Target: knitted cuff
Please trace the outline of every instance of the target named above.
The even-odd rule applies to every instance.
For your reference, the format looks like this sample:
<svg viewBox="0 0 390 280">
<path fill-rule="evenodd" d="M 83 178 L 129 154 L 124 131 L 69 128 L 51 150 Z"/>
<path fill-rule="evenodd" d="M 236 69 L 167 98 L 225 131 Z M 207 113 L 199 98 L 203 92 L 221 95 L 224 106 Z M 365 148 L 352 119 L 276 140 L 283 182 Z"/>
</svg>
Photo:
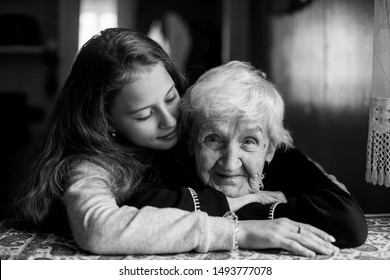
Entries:
<svg viewBox="0 0 390 280">
<path fill-rule="evenodd" d="M 269 211 L 268 219 L 271 220 L 275 219 L 274 218 L 274 214 L 276 206 L 281 202 L 277 202 L 275 203 L 274 203 L 270 206 Z"/>
<path fill-rule="evenodd" d="M 191 195 L 193 199 L 194 205 L 194 211 L 199 211 L 201 210 L 200 205 L 200 204 L 197 193 L 196 194 L 195 190 L 189 187 L 188 190 L 189 190 Z"/>
<path fill-rule="evenodd" d="M 238 250 L 239 249 L 238 236 L 239 225 L 238 216 L 232 211 L 228 211 L 222 216 L 229 219 L 234 223 L 235 233 L 234 238 L 235 242 L 234 243 L 235 245 L 234 250 Z"/>
</svg>

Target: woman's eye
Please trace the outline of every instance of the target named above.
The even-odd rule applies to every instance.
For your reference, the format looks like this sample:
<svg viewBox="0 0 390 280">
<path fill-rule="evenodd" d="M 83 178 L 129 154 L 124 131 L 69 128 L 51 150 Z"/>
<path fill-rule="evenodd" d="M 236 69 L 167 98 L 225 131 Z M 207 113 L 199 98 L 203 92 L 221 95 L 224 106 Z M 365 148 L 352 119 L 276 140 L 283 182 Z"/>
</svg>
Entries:
<svg viewBox="0 0 390 280">
<path fill-rule="evenodd" d="M 137 117 L 136 120 L 141 121 L 145 121 L 149 119 L 152 115 L 152 110 L 149 114 L 143 117 Z"/>
<path fill-rule="evenodd" d="M 252 137 L 247 137 L 249 138 L 245 138 L 243 141 L 243 144 L 248 145 L 258 145 L 258 143 L 257 139 L 256 139 Z"/>
<path fill-rule="evenodd" d="M 207 136 L 206 136 L 204 141 L 206 142 L 213 143 L 219 143 L 220 141 L 219 137 L 216 135 L 209 135 Z"/>
</svg>

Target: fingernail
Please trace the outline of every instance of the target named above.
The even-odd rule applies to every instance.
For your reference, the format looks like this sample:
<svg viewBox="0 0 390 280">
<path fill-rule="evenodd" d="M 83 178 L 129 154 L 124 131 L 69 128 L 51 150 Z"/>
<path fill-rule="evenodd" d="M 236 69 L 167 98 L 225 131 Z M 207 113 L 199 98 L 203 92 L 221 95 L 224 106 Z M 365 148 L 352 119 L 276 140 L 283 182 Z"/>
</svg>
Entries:
<svg viewBox="0 0 390 280">
<path fill-rule="evenodd" d="M 333 249 L 327 249 L 327 254 L 331 255 L 331 254 L 335 253 Z"/>
<path fill-rule="evenodd" d="M 337 253 L 339 250 L 339 248 L 329 243 L 327 246 L 327 250 L 328 250 L 332 253 Z"/>
<path fill-rule="evenodd" d="M 331 242 L 335 242 L 336 240 L 334 237 L 329 235 L 328 237 L 328 241 Z"/>
</svg>

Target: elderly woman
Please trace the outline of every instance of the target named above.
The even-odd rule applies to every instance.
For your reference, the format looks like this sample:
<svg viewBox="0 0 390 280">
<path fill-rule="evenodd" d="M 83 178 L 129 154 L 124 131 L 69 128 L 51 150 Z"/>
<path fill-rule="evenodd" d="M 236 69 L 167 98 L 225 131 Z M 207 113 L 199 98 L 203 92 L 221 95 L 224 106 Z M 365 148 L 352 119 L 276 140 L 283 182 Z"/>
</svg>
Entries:
<svg viewBox="0 0 390 280">
<path fill-rule="evenodd" d="M 215 216 L 221 216 L 232 209 L 240 220 L 270 220 L 282 217 L 308 224 L 323 230 L 336 238 L 335 244 L 340 247 L 353 247 L 363 244 L 367 236 L 367 227 L 363 213 L 354 198 L 334 180 L 298 150 L 292 147 L 292 140 L 290 134 L 283 126 L 284 108 L 282 97 L 263 72 L 255 69 L 247 63 L 234 61 L 207 71 L 184 95 L 181 110 L 181 120 L 183 135 L 188 147 L 179 144 L 174 151 L 162 152 L 152 164 L 159 181 L 135 195 L 127 203 L 139 207 L 150 205 L 160 207 L 175 207 L 190 211 L 201 210 Z M 298 226 L 298 234 L 306 230 Z"/>
</svg>

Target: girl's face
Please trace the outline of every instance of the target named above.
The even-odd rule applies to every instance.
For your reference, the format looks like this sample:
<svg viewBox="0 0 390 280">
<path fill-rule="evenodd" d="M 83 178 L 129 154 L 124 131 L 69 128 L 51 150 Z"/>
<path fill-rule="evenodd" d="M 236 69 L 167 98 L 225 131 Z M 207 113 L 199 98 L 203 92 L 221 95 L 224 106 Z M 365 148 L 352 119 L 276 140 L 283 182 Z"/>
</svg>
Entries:
<svg viewBox="0 0 390 280">
<path fill-rule="evenodd" d="M 150 68 L 144 70 L 137 79 L 123 88 L 118 94 L 114 101 L 110 111 L 114 129 L 120 134 L 133 144 L 141 147 L 159 150 L 164 150 L 172 148 L 178 141 L 178 133 L 177 120 L 179 116 L 179 109 L 180 97 L 175 87 L 175 85 L 171 77 L 163 66 L 159 64 Z"/>
</svg>

